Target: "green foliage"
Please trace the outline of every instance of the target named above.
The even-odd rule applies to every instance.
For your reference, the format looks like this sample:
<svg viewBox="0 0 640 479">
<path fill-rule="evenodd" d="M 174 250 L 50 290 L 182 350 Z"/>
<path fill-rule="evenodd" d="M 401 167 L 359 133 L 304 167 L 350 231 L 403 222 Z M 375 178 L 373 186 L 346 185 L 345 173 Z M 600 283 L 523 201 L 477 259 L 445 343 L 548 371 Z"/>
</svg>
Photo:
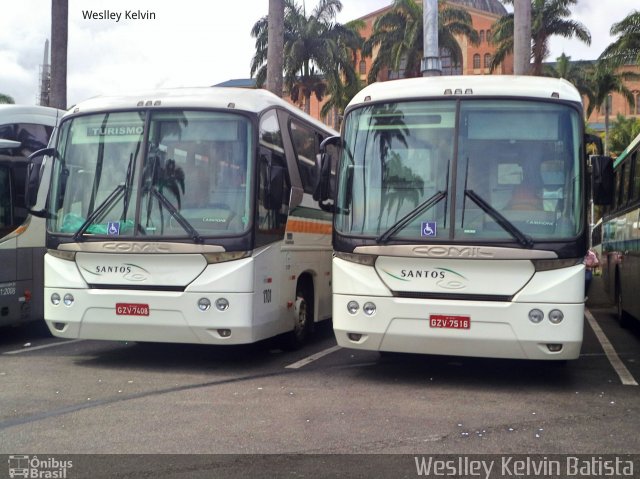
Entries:
<svg viewBox="0 0 640 479">
<path fill-rule="evenodd" d="M 571 13 L 570 6 L 577 4 L 577 0 L 532 0 L 531 16 L 532 56 L 533 61 L 532 74 L 540 76 L 543 74 L 543 61 L 549 53 L 549 39 L 553 36 L 561 36 L 565 38 L 575 37 L 589 46 L 591 42 L 590 33 L 583 24 L 570 19 Z M 513 53 L 514 19 L 515 14 L 511 13 L 500 18 L 494 25 L 493 30 L 492 41 L 497 47 L 491 67 L 492 72 L 504 61 L 507 56 Z M 513 0 L 502 0 L 507 4 L 513 4 Z"/>
<path fill-rule="evenodd" d="M 640 132 L 640 119 L 636 118 L 627 118 L 620 114 L 618 114 L 616 120 L 613 121 L 609 136 L 610 146 L 610 152 L 612 156 L 619 156 L 622 152 Z"/>
<path fill-rule="evenodd" d="M 619 35 L 617 39 L 604 50 L 599 59 L 607 62 L 611 65 L 616 66 L 631 64 L 640 65 L 640 11 L 634 11 L 621 21 L 612 25 L 610 32 L 612 36 Z"/>
<path fill-rule="evenodd" d="M 293 0 L 285 0 L 284 39 L 284 82 L 294 102 L 304 100 L 305 110 L 309 111 L 310 98 L 313 94 L 320 101 L 327 92 L 336 93 L 344 92 L 344 85 L 356 82 L 357 78 L 354 66 L 355 51 L 362 46 L 362 39 L 358 32 L 363 23 L 354 22 L 344 25 L 335 22 L 335 17 L 342 8 L 341 0 L 321 0 L 308 17 L 305 10 Z M 250 74 L 256 77 L 256 83 L 260 88 L 266 80 L 266 69 L 268 38 L 268 17 L 263 17 L 252 27 L 251 34 L 256 40 L 256 52 L 251 62 Z"/>
<path fill-rule="evenodd" d="M 13 104 L 15 103 L 14 99 L 10 96 L 5 94 L 0 93 L 0 104 Z"/>
</svg>

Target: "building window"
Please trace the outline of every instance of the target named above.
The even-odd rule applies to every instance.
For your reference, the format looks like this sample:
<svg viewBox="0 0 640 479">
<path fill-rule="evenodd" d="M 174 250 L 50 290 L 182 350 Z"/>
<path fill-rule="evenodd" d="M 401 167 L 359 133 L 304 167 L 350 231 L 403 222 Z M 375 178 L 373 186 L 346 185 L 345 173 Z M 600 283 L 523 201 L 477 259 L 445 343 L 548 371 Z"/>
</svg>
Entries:
<svg viewBox="0 0 640 479">
<path fill-rule="evenodd" d="M 635 92 L 634 97 L 635 101 L 634 108 L 634 114 L 636 115 L 640 115 L 640 92 Z"/>
<path fill-rule="evenodd" d="M 478 69 L 481 67 L 481 63 L 480 56 L 479 54 L 474 54 L 473 59 L 473 67 L 474 69 Z"/>
<path fill-rule="evenodd" d="M 441 63 L 442 75 L 462 75 L 462 64 L 456 64 L 452 63 L 451 55 L 449 50 L 445 48 L 440 48 L 440 57 Z"/>
<path fill-rule="evenodd" d="M 479 35 L 480 43 L 483 43 L 485 40 L 485 32 L 484 30 L 480 30 Z"/>
<path fill-rule="evenodd" d="M 491 43 L 491 30 L 487 30 L 486 33 L 486 41 L 489 43 Z"/>
<path fill-rule="evenodd" d="M 491 54 L 488 53 L 484 55 L 484 68 L 489 69 L 491 66 L 492 59 Z"/>
<path fill-rule="evenodd" d="M 359 64 L 359 73 L 362 75 L 366 74 L 366 64 L 365 60 L 361 60 Z"/>
</svg>

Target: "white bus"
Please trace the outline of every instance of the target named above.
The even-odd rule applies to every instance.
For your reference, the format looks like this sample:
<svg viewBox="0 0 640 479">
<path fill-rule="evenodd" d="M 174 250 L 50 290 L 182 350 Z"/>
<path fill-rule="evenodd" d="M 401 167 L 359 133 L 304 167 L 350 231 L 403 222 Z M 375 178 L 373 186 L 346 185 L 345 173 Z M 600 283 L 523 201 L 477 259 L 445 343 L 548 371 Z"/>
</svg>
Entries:
<svg viewBox="0 0 640 479">
<path fill-rule="evenodd" d="M 582 261 L 588 246 L 586 159 L 581 97 L 574 87 L 564 80 L 530 77 L 470 76 L 442 77 L 399 80 L 371 85 L 357 94 L 346 109 L 342 137 L 324 142 L 341 147 L 334 208 L 333 323 L 338 345 L 349 348 L 395 352 L 506 358 L 571 359 L 579 356 L 583 335 L 584 287 L 585 270 Z M 318 199 L 329 199 L 331 189 L 325 184 Z M 331 156 L 324 157 L 323 170 L 329 171 Z"/>
<path fill-rule="evenodd" d="M 617 315 L 621 325 L 626 326 L 634 319 L 640 319 L 640 238 L 640 136 L 639 134 L 616 160 L 613 167 L 615 178 L 614 182 L 613 201 L 605 210 L 602 223 L 601 267 L 605 288 L 617 306 Z"/>
<path fill-rule="evenodd" d="M 331 317 L 331 218 L 311 197 L 317 182 L 319 144 L 336 132 L 265 90 L 222 88 L 187 88 L 154 91 L 138 95 L 92 99 L 76 105 L 62 120 L 50 148 L 40 154 L 44 157 L 38 203 L 33 207 L 47 216 L 45 271 L 45 319 L 53 335 L 61 337 L 158 342 L 225 344 L 250 343 L 281 334 L 293 348 L 302 343 L 315 322 Z M 45 187 L 48 191 L 46 206 L 42 205 Z"/>
<path fill-rule="evenodd" d="M 43 319 L 43 261 L 45 236 L 43 220 L 29 214 L 25 204 L 25 185 L 28 163 L 27 157 L 32 153 L 46 147 L 57 120 L 65 112 L 48 107 L 17 105 L 0 105 L 0 266 L 0 326 L 13 325 Z"/>
</svg>

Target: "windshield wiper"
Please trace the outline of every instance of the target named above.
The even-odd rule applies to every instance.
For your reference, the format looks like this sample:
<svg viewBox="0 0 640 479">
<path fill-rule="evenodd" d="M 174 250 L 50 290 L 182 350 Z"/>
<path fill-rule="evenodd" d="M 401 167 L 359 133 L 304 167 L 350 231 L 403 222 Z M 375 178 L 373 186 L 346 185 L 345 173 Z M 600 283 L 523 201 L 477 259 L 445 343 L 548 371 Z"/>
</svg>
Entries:
<svg viewBox="0 0 640 479">
<path fill-rule="evenodd" d="M 73 241 L 81 241 L 84 234 L 90 225 L 106 211 L 120 196 L 125 190 L 125 184 L 121 183 L 108 195 L 106 199 L 99 204 L 97 208 L 93 210 L 73 236 Z"/>
<path fill-rule="evenodd" d="M 173 205 L 166 197 L 163 193 L 161 193 L 154 185 L 150 189 L 153 194 L 159 201 L 176 219 L 183 229 L 189 233 L 194 242 L 198 243 L 202 243 L 204 242 L 202 238 L 197 231 L 184 217 Z"/>
<path fill-rule="evenodd" d="M 493 218 L 500 226 L 519 242 L 523 247 L 531 248 L 534 244 L 532 239 L 521 231 L 510 221 L 488 203 L 481 197 L 471 189 L 465 189 L 465 196 L 467 196 L 483 210 L 487 214 Z"/>
<path fill-rule="evenodd" d="M 419 215 L 447 197 L 447 191 L 439 191 L 409 212 L 383 233 L 374 240 L 378 243 L 385 243 L 394 235 Z"/>
</svg>

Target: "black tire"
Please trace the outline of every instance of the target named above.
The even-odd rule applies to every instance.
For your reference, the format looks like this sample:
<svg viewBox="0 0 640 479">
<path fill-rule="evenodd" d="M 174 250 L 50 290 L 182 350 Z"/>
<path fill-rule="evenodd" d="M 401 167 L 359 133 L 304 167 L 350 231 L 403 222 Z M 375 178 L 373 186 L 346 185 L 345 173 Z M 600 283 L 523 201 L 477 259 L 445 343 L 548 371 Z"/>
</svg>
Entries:
<svg viewBox="0 0 640 479">
<path fill-rule="evenodd" d="M 283 337 L 283 348 L 286 350 L 293 350 L 298 349 L 304 345 L 311 334 L 314 322 L 313 303 L 313 297 L 312 288 L 307 284 L 299 284 L 296 293 L 296 300 L 295 317 L 293 329 Z"/>
</svg>

